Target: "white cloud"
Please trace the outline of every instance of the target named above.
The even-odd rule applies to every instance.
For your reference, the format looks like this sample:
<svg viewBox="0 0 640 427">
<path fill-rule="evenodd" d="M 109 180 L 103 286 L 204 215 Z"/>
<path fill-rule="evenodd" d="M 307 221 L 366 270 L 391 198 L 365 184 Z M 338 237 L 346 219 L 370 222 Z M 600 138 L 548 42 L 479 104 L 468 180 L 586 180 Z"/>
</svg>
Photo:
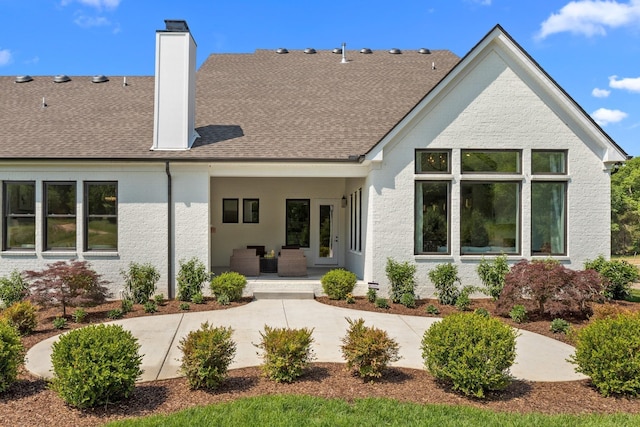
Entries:
<svg viewBox="0 0 640 427">
<path fill-rule="evenodd" d="M 612 123 L 616 123 L 621 121 L 626 118 L 628 114 L 622 111 L 618 110 L 613 110 L 601 108 L 591 114 L 591 117 L 601 126 L 605 126 Z"/>
<path fill-rule="evenodd" d="M 75 1 L 86 6 L 93 7 L 99 10 L 105 9 L 109 10 L 113 10 L 117 8 L 122 0 L 62 0 L 61 5 L 63 6 L 67 6 Z"/>
<path fill-rule="evenodd" d="M 492 0 L 466 0 L 472 3 L 475 3 L 484 6 L 490 6 L 492 2 Z"/>
<path fill-rule="evenodd" d="M 632 92 L 636 92 L 640 93 L 640 77 L 636 78 L 623 78 L 618 80 L 618 77 L 614 75 L 614 76 L 609 77 L 609 87 L 616 89 L 621 89 L 626 90 Z"/>
<path fill-rule="evenodd" d="M 605 98 L 609 96 L 611 92 L 611 91 L 605 89 L 595 88 L 592 91 L 592 96 L 596 97 L 597 98 Z"/>
<path fill-rule="evenodd" d="M 12 62 L 12 54 L 10 50 L 8 49 L 0 49 L 0 66 L 8 65 L 8 64 Z"/>
<path fill-rule="evenodd" d="M 103 17 L 92 17 L 80 14 L 74 19 L 74 23 L 83 28 L 89 28 L 93 27 L 108 26 L 112 24 L 107 18 Z"/>
<path fill-rule="evenodd" d="M 570 2 L 542 23 L 536 38 L 543 39 L 552 34 L 566 32 L 588 36 L 605 35 L 607 28 L 615 28 L 640 24 L 640 0 L 631 0 L 627 3 L 609 0 L 577 0 Z"/>
</svg>

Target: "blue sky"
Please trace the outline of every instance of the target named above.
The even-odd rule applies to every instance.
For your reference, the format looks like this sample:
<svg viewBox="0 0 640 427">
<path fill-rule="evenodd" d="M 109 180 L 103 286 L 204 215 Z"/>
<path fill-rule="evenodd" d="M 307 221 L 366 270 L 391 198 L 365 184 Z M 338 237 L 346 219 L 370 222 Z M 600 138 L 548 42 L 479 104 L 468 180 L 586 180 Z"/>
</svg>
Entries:
<svg viewBox="0 0 640 427">
<path fill-rule="evenodd" d="M 0 75 L 124 75 L 152 75 L 154 71 L 155 30 L 164 29 L 164 19 L 186 19 L 198 46 L 198 66 L 212 53 L 252 52 L 259 48 L 331 49 L 346 41 L 348 50 L 366 47 L 374 49 L 415 48 L 448 49 L 460 56 L 464 55 L 496 24 L 501 24 L 532 57 L 631 155 L 640 156 L 640 0 L 410 0 L 380 1 L 324 0 L 312 2 L 293 0 L 270 1 L 244 0 L 224 1 L 196 0 L 0 0 Z"/>
</svg>

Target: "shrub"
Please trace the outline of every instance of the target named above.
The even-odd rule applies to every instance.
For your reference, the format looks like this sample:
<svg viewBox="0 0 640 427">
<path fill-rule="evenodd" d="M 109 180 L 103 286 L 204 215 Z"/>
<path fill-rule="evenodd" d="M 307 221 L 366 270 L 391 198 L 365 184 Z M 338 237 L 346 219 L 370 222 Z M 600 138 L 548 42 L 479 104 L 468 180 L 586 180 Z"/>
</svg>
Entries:
<svg viewBox="0 0 640 427">
<path fill-rule="evenodd" d="M 4 392 L 16 381 L 18 373 L 18 367 L 24 363 L 24 350 L 18 330 L 7 322 L 0 320 L 0 393 Z"/>
<path fill-rule="evenodd" d="M 345 299 L 346 295 L 352 292 L 356 285 L 357 279 L 355 274 L 349 271 L 342 269 L 333 269 L 322 276 L 321 281 L 323 290 L 330 299 L 338 300 Z"/>
<path fill-rule="evenodd" d="M 218 296 L 217 299 L 218 304 L 225 306 L 230 304 L 230 300 L 228 295 L 226 294 L 222 294 Z"/>
<path fill-rule="evenodd" d="M 63 329 L 66 327 L 67 323 L 67 322 L 66 318 L 62 317 L 57 317 L 53 319 L 52 323 L 55 329 Z"/>
<path fill-rule="evenodd" d="M 113 320 L 122 318 L 124 314 L 125 313 L 121 310 L 123 309 L 112 309 L 107 313 L 107 317 L 110 319 L 114 319 Z"/>
<path fill-rule="evenodd" d="M 568 269 L 557 262 L 543 261 L 535 261 L 531 262 L 523 260 L 513 266 L 505 279 L 506 285 L 496 303 L 496 309 L 501 315 L 505 315 L 515 305 L 523 305 L 528 311 L 543 316 L 552 316 L 567 315 L 587 317 L 590 313 L 590 302 L 602 300 L 602 280 L 599 274 L 593 270 L 576 271 Z"/>
<path fill-rule="evenodd" d="M 636 396 L 640 395 L 640 315 L 636 313 L 609 318 L 595 320 L 577 332 L 576 337 L 576 352 L 569 360 L 576 365 L 576 371 L 589 376 L 594 385 L 602 395 L 631 395 Z"/>
<path fill-rule="evenodd" d="M 303 374 L 305 369 L 314 357 L 311 347 L 313 341 L 312 334 L 313 329 L 304 328 L 300 329 L 282 328 L 272 328 L 265 325 L 264 332 L 260 332 L 261 338 L 261 342 L 255 346 L 262 350 L 263 363 L 261 367 L 264 375 L 275 382 L 292 382 Z"/>
<path fill-rule="evenodd" d="M 203 294 L 200 292 L 196 292 L 198 293 L 193 294 L 191 298 L 191 302 L 192 302 L 195 304 L 204 304 L 205 301 L 204 298 Z"/>
<path fill-rule="evenodd" d="M 110 294 L 105 286 L 108 282 L 102 280 L 100 275 L 90 268 L 90 264 L 85 261 L 59 261 L 52 264 L 48 264 L 47 268 L 41 271 L 25 271 L 26 278 L 31 281 L 30 288 L 31 292 L 30 299 L 35 303 L 45 305 L 62 305 L 62 314 L 66 317 L 66 307 L 94 305 L 102 303 Z"/>
<path fill-rule="evenodd" d="M 425 312 L 431 315 L 437 315 L 440 313 L 438 308 L 432 304 L 430 304 L 426 307 Z"/>
<path fill-rule="evenodd" d="M 376 298 L 375 305 L 377 308 L 388 309 L 390 308 L 388 301 L 386 298 Z"/>
<path fill-rule="evenodd" d="M 459 282 L 458 271 L 457 267 L 451 263 L 439 264 L 427 274 L 434 285 L 439 303 L 450 305 L 454 305 L 459 295 L 459 291 L 455 282 Z"/>
<path fill-rule="evenodd" d="M 516 305 L 510 310 L 509 315 L 514 322 L 518 323 L 522 323 L 526 321 L 527 319 L 527 311 L 523 305 Z"/>
<path fill-rule="evenodd" d="M 414 294 L 410 293 L 406 293 L 401 296 L 400 300 L 400 304 L 408 308 L 415 308 L 416 306 L 415 298 Z"/>
<path fill-rule="evenodd" d="M 150 300 L 156 289 L 156 284 L 160 278 L 160 274 L 154 266 L 148 263 L 142 264 L 130 262 L 128 270 L 122 270 L 121 273 L 125 281 L 125 291 L 127 295 L 127 299 L 131 299 L 134 303 L 143 304 Z"/>
<path fill-rule="evenodd" d="M 606 260 L 602 255 L 593 260 L 588 260 L 584 265 L 584 269 L 592 269 L 598 272 L 604 279 L 604 294 L 607 298 L 619 300 L 627 298 L 630 294 L 630 284 L 640 279 L 640 274 L 637 267 L 624 260 Z"/>
<path fill-rule="evenodd" d="M 391 286 L 391 299 L 393 303 L 399 303 L 403 295 L 408 293 L 414 296 L 415 292 L 415 280 L 416 266 L 406 261 L 402 263 L 397 262 L 391 258 L 388 257 L 385 269 L 386 274 Z"/>
<path fill-rule="evenodd" d="M 493 262 L 489 261 L 483 257 L 477 267 L 477 272 L 485 288 L 485 292 L 495 300 L 497 300 L 505 284 L 505 278 L 509 270 L 509 268 L 506 255 L 501 255 L 494 258 Z"/>
<path fill-rule="evenodd" d="M 190 308 L 190 307 L 189 303 L 185 302 L 181 302 L 179 306 L 180 310 L 189 310 Z"/>
<path fill-rule="evenodd" d="M 3 308 L 9 307 L 15 303 L 23 300 L 28 294 L 28 285 L 22 276 L 22 274 L 16 270 L 13 270 L 9 277 L 0 277 L 0 299 Z"/>
<path fill-rule="evenodd" d="M 158 311 L 158 308 L 156 302 L 153 300 L 149 300 L 143 304 L 143 309 L 145 313 L 154 313 Z"/>
<path fill-rule="evenodd" d="M 591 321 L 600 319 L 613 318 L 619 315 L 623 314 L 627 315 L 632 313 L 630 310 L 615 304 L 598 304 L 593 306 L 593 314 L 589 319 Z"/>
<path fill-rule="evenodd" d="M 233 329 L 224 327 L 211 327 L 208 322 L 204 322 L 198 330 L 192 331 L 184 338 L 180 342 L 179 348 L 183 354 L 180 371 L 184 373 L 191 389 L 207 389 L 212 390 L 216 388 L 226 379 L 228 368 L 236 352 L 236 344 L 231 338 Z"/>
<path fill-rule="evenodd" d="M 179 272 L 177 277 L 178 299 L 182 301 L 191 301 L 193 296 L 198 293 L 202 293 L 204 283 L 211 279 L 211 275 L 207 271 L 203 262 L 196 257 L 194 257 L 187 261 L 183 260 L 179 260 Z"/>
<path fill-rule="evenodd" d="M 73 317 L 75 323 L 82 323 L 86 318 L 88 314 L 85 309 L 79 308 L 72 313 L 72 319 Z"/>
<path fill-rule="evenodd" d="M 349 324 L 346 336 L 342 338 L 342 343 L 341 348 L 343 357 L 346 361 L 348 369 L 354 369 L 361 378 L 367 379 L 380 378 L 383 372 L 389 364 L 400 359 L 399 353 L 399 346 L 394 340 L 389 337 L 386 331 L 372 327 L 364 326 L 364 320 L 361 318 L 357 320 L 346 319 Z"/>
<path fill-rule="evenodd" d="M 210 283 L 210 288 L 213 294 L 217 298 L 224 293 L 228 296 L 230 301 L 237 301 L 242 297 L 242 293 L 247 283 L 246 277 L 236 272 L 225 272 L 213 278 Z"/>
<path fill-rule="evenodd" d="M 481 307 L 474 310 L 474 314 L 482 316 L 488 318 L 490 317 L 490 315 L 489 311 L 484 308 Z"/>
<path fill-rule="evenodd" d="M 503 389 L 511 382 L 509 370 L 515 359 L 516 331 L 496 318 L 489 318 L 472 313 L 458 313 L 447 317 L 431 326 L 424 334 L 421 347 L 423 360 L 428 371 L 438 379 L 451 384 L 453 389 L 467 395 L 484 398 L 486 391 Z"/>
<path fill-rule="evenodd" d="M 3 319 L 7 321 L 7 323 L 16 328 L 20 334 L 25 335 L 31 334 L 37 326 L 37 321 L 36 308 L 30 301 L 21 301 L 16 303 L 15 303 L 3 311 L 2 314 Z"/>
<path fill-rule="evenodd" d="M 375 303 L 375 302 L 377 298 L 377 290 L 373 288 L 369 288 L 367 292 L 367 300 L 371 303 Z"/>
<path fill-rule="evenodd" d="M 126 298 L 122 300 L 121 301 L 121 309 L 122 313 L 127 313 L 131 311 L 132 311 L 134 303 L 133 300 Z"/>
<path fill-rule="evenodd" d="M 105 405 L 130 396 L 134 389 L 135 382 L 142 372 L 140 368 L 142 358 L 138 353 L 140 347 L 135 337 L 118 325 L 106 325 L 102 324 L 89 326 L 71 331 L 63 335 L 54 344 L 51 358 L 53 367 L 53 377 L 51 381 L 51 388 L 58 393 L 65 402 L 72 406 L 83 408 Z"/>
<path fill-rule="evenodd" d="M 156 304 L 156 305 L 160 306 L 164 305 L 165 299 L 163 294 L 157 294 L 153 296 L 153 300 Z"/>
<path fill-rule="evenodd" d="M 553 333 L 562 333 L 566 334 L 569 330 L 570 326 L 569 322 L 561 318 L 556 318 L 551 322 L 550 329 Z"/>
<path fill-rule="evenodd" d="M 348 293 L 345 298 L 345 300 L 347 303 L 348 304 L 355 304 L 356 301 L 354 296 L 350 293 Z"/>
<path fill-rule="evenodd" d="M 475 287 L 469 286 L 465 286 L 460 292 L 456 300 L 455 304 L 456 308 L 460 311 L 465 311 L 469 310 L 471 306 L 471 302 L 470 295 L 474 290 L 475 292 Z"/>
</svg>

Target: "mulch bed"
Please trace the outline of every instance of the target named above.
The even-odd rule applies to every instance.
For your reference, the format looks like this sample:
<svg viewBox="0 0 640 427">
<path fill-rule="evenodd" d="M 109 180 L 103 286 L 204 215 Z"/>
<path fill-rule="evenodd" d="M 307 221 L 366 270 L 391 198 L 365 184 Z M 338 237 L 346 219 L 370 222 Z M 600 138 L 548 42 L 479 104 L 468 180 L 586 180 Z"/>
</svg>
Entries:
<svg viewBox="0 0 640 427">
<path fill-rule="evenodd" d="M 0 396 L 0 425 L 31 426 L 95 426 L 111 420 L 155 414 L 165 414 L 195 406 L 231 401 L 242 397 L 276 394 L 299 394 L 344 399 L 348 401 L 363 397 L 384 397 L 406 402 L 465 405 L 497 411 L 524 413 L 534 412 L 550 414 L 614 413 L 619 412 L 640 413 L 640 399 L 626 398 L 604 398 L 593 388 L 588 380 L 583 381 L 550 383 L 515 381 L 505 390 L 491 394 L 484 400 L 468 398 L 452 392 L 446 385 L 438 383 L 426 371 L 402 368 L 390 368 L 378 382 L 364 382 L 346 370 L 343 364 L 314 363 L 302 378 L 292 384 L 278 384 L 261 377 L 259 367 L 230 370 L 228 379 L 220 389 L 214 392 L 191 391 L 184 379 L 165 380 L 138 384 L 133 396 L 126 401 L 90 410 L 77 410 L 66 405 L 55 393 L 48 389 L 45 381 L 22 371 L 17 383 Z M 437 305 L 441 317 L 458 311 L 454 308 L 440 305 L 434 300 L 418 301 L 418 305 L 414 310 L 393 303 L 389 309 L 377 309 L 364 298 L 356 298 L 355 304 L 318 298 L 320 302 L 353 309 L 412 315 L 426 316 L 425 307 L 429 304 Z M 39 311 L 39 327 L 35 333 L 22 339 L 27 349 L 41 340 L 58 333 L 52 326 L 52 321 L 59 313 L 59 308 Z M 510 319 L 503 319 L 514 326 L 568 342 L 567 336 L 551 333 L 549 319 L 535 319 L 523 324 L 512 323 Z M 110 302 L 97 307 L 89 308 L 88 322 L 96 323 L 108 320 L 105 315 L 112 309 L 120 307 L 120 302 Z M 147 314 L 138 306 L 124 317 L 151 316 L 181 312 L 178 301 L 169 301 L 154 314 Z M 249 303 L 249 298 L 224 308 L 209 299 L 202 305 L 191 304 L 191 311 L 223 309 Z M 492 300 L 473 300 L 472 309 L 483 307 L 493 313 Z M 629 309 L 640 310 L 640 304 L 615 302 Z M 572 320 L 572 325 L 579 328 L 585 323 Z M 69 328 L 81 327 L 69 319 Z"/>
</svg>

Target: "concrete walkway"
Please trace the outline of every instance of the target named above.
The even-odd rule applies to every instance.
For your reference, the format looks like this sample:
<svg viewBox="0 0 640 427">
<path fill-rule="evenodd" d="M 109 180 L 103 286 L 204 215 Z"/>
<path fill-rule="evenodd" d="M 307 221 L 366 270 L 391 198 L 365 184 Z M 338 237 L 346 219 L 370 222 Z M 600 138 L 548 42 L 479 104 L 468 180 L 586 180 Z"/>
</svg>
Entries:
<svg viewBox="0 0 640 427">
<path fill-rule="evenodd" d="M 139 339 L 143 356 L 142 367 L 144 371 L 141 382 L 179 377 L 179 370 L 181 354 L 178 348 L 179 341 L 191 331 L 197 329 L 206 321 L 215 326 L 230 326 L 234 330 L 233 339 L 237 344 L 237 352 L 230 369 L 259 365 L 262 361 L 254 344 L 260 341 L 260 331 L 264 331 L 264 326 L 297 328 L 313 327 L 313 348 L 317 362 L 333 362 L 344 363 L 340 350 L 341 338 L 345 335 L 348 325 L 346 317 L 354 319 L 363 318 L 366 325 L 386 330 L 389 335 L 398 342 L 402 359 L 393 365 L 424 370 L 420 347 L 421 340 L 425 331 L 439 319 L 416 316 L 408 316 L 353 310 L 326 305 L 312 300 L 300 300 L 286 299 L 274 300 L 267 299 L 254 301 L 249 304 L 233 309 L 151 316 L 119 320 L 110 323 L 121 325 Z M 585 379 L 583 375 L 575 373 L 573 365 L 565 361 L 574 351 L 573 347 L 553 339 L 522 330 L 517 340 L 517 357 L 511 372 L 516 378 L 533 381 L 567 381 Z M 47 378 L 51 377 L 51 346 L 59 337 L 52 337 L 37 344 L 28 351 L 26 367 L 33 374 Z"/>
</svg>

